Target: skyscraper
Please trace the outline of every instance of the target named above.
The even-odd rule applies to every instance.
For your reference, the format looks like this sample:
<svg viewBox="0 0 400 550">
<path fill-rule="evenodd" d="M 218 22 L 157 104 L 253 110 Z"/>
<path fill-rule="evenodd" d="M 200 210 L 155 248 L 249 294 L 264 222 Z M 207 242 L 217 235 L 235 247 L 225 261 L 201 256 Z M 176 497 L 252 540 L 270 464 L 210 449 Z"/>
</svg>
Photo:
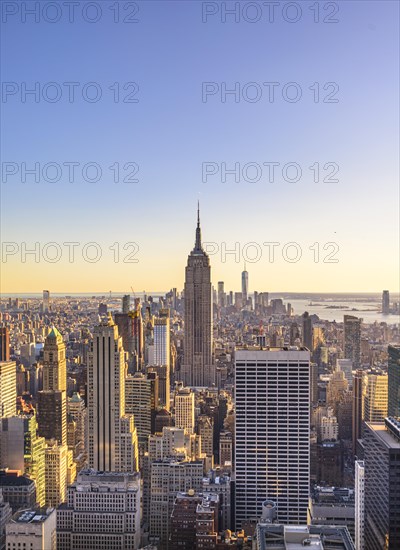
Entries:
<svg viewBox="0 0 400 550">
<path fill-rule="evenodd" d="M 312 322 L 311 317 L 310 317 L 308 312 L 305 312 L 302 317 L 302 333 L 303 345 L 312 352 L 313 346 L 313 339 Z"/>
<path fill-rule="evenodd" d="M 66 354 L 66 347 L 64 343 L 63 338 L 57 328 L 53 326 L 46 339 L 43 351 L 44 355 L 43 374 L 43 390 L 38 393 L 38 403 L 37 412 L 38 432 L 40 436 L 45 438 L 48 443 L 53 437 L 64 451 L 65 458 L 60 459 L 62 463 L 58 471 L 62 475 L 67 475 L 67 460 L 66 456 L 67 446 L 67 397 L 66 393 L 67 383 Z M 50 483 L 50 477 L 46 478 L 46 491 L 58 491 L 52 486 L 58 484 L 58 480 Z M 49 450 L 49 463 L 53 464 L 55 454 Z M 47 488 L 48 480 L 52 487 Z M 62 483 L 66 484 L 66 476 Z M 50 498 L 49 502 L 57 502 Z M 55 475 L 54 480 L 58 479 Z"/>
<path fill-rule="evenodd" d="M 224 283 L 223 281 L 219 281 L 218 284 L 218 306 L 221 307 L 225 307 L 226 305 L 226 297 L 224 289 Z"/>
<path fill-rule="evenodd" d="M 365 483 L 365 472 L 364 461 L 355 461 L 355 542 L 356 550 L 364 550 L 365 546 L 364 535 L 364 531 L 365 527 L 364 523 L 365 507 L 364 503 Z"/>
<path fill-rule="evenodd" d="M 211 284 L 211 271 L 209 257 L 202 248 L 199 209 L 198 214 L 195 245 L 189 256 L 186 269 L 184 291 L 184 359 L 182 367 L 182 380 L 186 386 L 208 387 L 215 383 L 215 369 L 213 351 L 212 303 Z"/>
<path fill-rule="evenodd" d="M 248 273 L 246 269 L 246 265 L 244 263 L 244 269 L 241 276 L 242 296 L 242 302 L 243 306 L 246 306 L 248 297 Z"/>
<path fill-rule="evenodd" d="M 159 313 L 159 317 L 156 317 L 154 321 L 154 365 L 165 365 L 170 369 L 170 317 L 168 309 L 161 309 Z"/>
<path fill-rule="evenodd" d="M 67 387 L 66 354 L 66 348 L 62 336 L 55 326 L 53 326 L 46 339 L 44 348 L 43 383 L 43 390 L 57 390 L 66 391 Z"/>
<path fill-rule="evenodd" d="M 5 362 L 0 362 L 0 418 L 6 418 L 16 414 L 16 399 L 17 395 L 16 376 L 16 363 L 12 361 Z"/>
<path fill-rule="evenodd" d="M 9 333 L 9 329 L 6 327 L 0 327 L 0 362 L 6 362 L 10 360 L 10 352 Z"/>
<path fill-rule="evenodd" d="M 38 393 L 37 412 L 38 430 L 38 434 L 48 440 L 55 438 L 61 446 L 67 443 L 67 407 L 66 392 L 57 390 L 43 390 Z"/>
<path fill-rule="evenodd" d="M 140 477 L 138 473 L 119 473 L 88 470 L 82 470 L 73 484 L 68 487 L 68 496 L 67 503 L 61 506 L 57 511 L 57 550 L 85 550 L 90 549 L 137 550 L 140 546 L 140 502 L 141 494 Z"/>
<path fill-rule="evenodd" d="M 135 373 L 133 376 L 129 374 L 125 381 L 125 412 L 129 415 L 133 415 L 138 436 L 138 441 L 141 446 L 147 450 L 148 437 L 151 433 L 152 419 L 152 414 L 154 414 L 154 409 L 152 409 L 152 380 L 142 373 Z"/>
<path fill-rule="evenodd" d="M 122 313 L 126 314 L 129 313 L 130 309 L 130 295 L 124 295 L 122 301 Z"/>
<path fill-rule="evenodd" d="M 238 349 L 235 354 L 236 390 L 236 444 L 235 455 L 236 477 L 236 528 L 240 527 L 246 519 L 260 517 L 263 503 L 268 497 L 277 503 L 278 522 L 300 524 L 306 522 L 309 491 L 310 433 L 310 352 L 302 347 L 288 350 L 274 348 L 266 350 L 254 349 Z"/>
<path fill-rule="evenodd" d="M 129 472 L 136 471 L 138 467 L 138 442 L 133 416 L 125 415 L 125 375 L 124 352 L 121 338 L 118 334 L 118 329 L 110 316 L 107 321 L 95 328 L 89 354 L 88 369 L 88 405 L 89 447 L 89 467 L 102 471 Z"/>
<path fill-rule="evenodd" d="M 354 369 L 360 368 L 361 358 L 361 325 L 362 319 L 356 317 L 351 315 L 344 315 L 344 354 L 345 358 L 352 360 Z"/>
<path fill-rule="evenodd" d="M 43 313 L 47 313 L 49 311 L 50 301 L 50 294 L 49 290 L 43 290 L 43 303 L 42 307 Z"/>
<path fill-rule="evenodd" d="M 195 413 L 195 406 L 194 393 L 188 388 L 183 388 L 177 391 L 175 398 L 175 426 L 186 430 L 190 433 L 194 433 Z"/>
<path fill-rule="evenodd" d="M 191 489 L 196 492 L 200 492 L 202 487 L 203 471 L 203 461 L 177 461 L 173 459 L 155 460 L 151 465 L 150 513 L 150 523 L 149 527 L 150 535 L 158 537 L 160 542 L 156 546 L 161 550 L 168 548 L 168 542 L 170 530 L 170 520 L 175 498 L 178 492 L 185 492 Z"/>
<path fill-rule="evenodd" d="M 364 438 L 364 444 L 365 454 L 364 458 L 365 476 L 365 550 L 398 550 L 400 546 L 400 515 L 398 506 L 400 495 L 400 422 L 392 417 L 386 419 L 384 423 L 366 423 Z"/>
<path fill-rule="evenodd" d="M 389 314 L 390 310 L 390 300 L 389 291 L 387 290 L 383 290 L 382 297 L 382 313 L 385 315 Z"/>
<path fill-rule="evenodd" d="M 399 417 L 400 415 L 400 345 L 389 345 L 388 350 L 388 416 Z"/>
<path fill-rule="evenodd" d="M 362 370 L 358 369 L 353 378 L 353 396 L 352 419 L 352 439 L 353 447 L 352 445 L 353 454 L 356 455 L 357 447 L 357 440 L 362 437 L 362 430 L 364 418 L 364 410 L 366 390 L 366 376 Z"/>
<path fill-rule="evenodd" d="M 367 383 L 364 407 L 364 418 L 365 422 L 383 422 L 388 415 L 388 377 L 386 373 L 377 374 L 377 373 L 367 373 Z"/>
</svg>

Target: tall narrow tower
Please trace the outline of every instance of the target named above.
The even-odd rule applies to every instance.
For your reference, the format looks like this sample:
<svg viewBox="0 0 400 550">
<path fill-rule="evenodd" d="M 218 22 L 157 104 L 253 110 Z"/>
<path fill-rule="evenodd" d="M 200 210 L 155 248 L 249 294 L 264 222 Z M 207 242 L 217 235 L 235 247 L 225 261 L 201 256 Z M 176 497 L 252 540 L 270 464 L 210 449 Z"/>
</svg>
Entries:
<svg viewBox="0 0 400 550">
<path fill-rule="evenodd" d="M 43 352 L 44 353 L 43 376 L 43 390 L 38 393 L 37 411 L 38 415 L 38 434 L 48 440 L 56 438 L 60 445 L 66 445 L 67 441 L 67 397 L 66 393 L 67 385 L 66 352 L 66 347 L 64 343 L 63 338 L 57 328 L 53 326 L 46 339 Z"/>
<path fill-rule="evenodd" d="M 110 316 L 108 321 L 94 328 L 92 346 L 89 354 L 88 371 L 89 457 L 89 467 L 101 471 L 130 472 L 138 470 L 138 448 L 137 433 L 132 415 L 125 415 L 125 375 L 124 352 L 122 345 L 122 339 L 118 334 L 118 328 Z"/>
<path fill-rule="evenodd" d="M 244 264 L 244 269 L 242 273 L 242 281 L 241 279 L 242 285 L 242 303 L 245 307 L 248 299 L 248 273 L 246 269 L 246 264 Z"/>
<path fill-rule="evenodd" d="M 185 303 L 184 322 L 185 320 L 184 359 L 182 367 L 182 379 L 186 386 L 208 387 L 215 383 L 215 368 L 212 349 L 213 341 L 211 275 L 209 255 L 202 249 L 199 207 L 195 242 L 195 246 L 189 255 L 185 275 L 184 295 Z"/>
</svg>

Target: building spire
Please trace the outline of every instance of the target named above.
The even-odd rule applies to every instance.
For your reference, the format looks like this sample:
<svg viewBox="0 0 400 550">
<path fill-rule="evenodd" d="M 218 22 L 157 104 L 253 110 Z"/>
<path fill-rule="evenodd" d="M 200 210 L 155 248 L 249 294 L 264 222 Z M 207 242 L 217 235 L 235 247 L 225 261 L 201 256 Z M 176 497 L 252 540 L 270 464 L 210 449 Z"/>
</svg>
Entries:
<svg viewBox="0 0 400 550">
<path fill-rule="evenodd" d="M 199 202 L 198 200 L 197 217 L 197 226 L 196 231 L 195 250 L 198 251 L 202 251 L 201 238 L 200 218 L 200 211 Z"/>
</svg>

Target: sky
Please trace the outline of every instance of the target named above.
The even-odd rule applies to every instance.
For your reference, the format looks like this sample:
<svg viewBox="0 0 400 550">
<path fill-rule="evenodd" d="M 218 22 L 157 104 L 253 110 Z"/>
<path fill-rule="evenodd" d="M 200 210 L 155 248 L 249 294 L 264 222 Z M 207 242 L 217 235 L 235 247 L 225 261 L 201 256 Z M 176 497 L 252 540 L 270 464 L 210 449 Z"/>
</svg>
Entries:
<svg viewBox="0 0 400 550">
<path fill-rule="evenodd" d="M 200 200 L 203 241 L 210 254 L 213 284 L 223 280 L 227 289 L 239 290 L 244 260 L 250 275 L 250 291 L 347 292 L 399 291 L 398 238 L 398 184 L 399 4 L 393 1 L 281 2 L 274 9 L 266 2 L 149 1 L 143 2 L 81 1 L 73 10 L 70 2 L 2 2 L 1 63 L 2 67 L 1 130 L 1 292 L 91 292 L 182 288 L 187 257 L 194 244 L 197 204 Z"/>
</svg>

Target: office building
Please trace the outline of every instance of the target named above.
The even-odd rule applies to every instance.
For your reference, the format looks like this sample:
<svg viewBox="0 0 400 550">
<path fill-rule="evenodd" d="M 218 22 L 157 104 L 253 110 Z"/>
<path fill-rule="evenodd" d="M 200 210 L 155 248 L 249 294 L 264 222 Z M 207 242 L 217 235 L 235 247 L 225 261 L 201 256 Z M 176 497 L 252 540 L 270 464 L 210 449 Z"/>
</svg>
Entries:
<svg viewBox="0 0 400 550">
<path fill-rule="evenodd" d="M 366 423 L 364 434 L 364 452 L 365 486 L 364 500 L 365 512 L 365 530 L 364 534 L 365 544 L 365 550 L 397 550 L 400 546 L 400 515 L 399 510 L 400 488 L 400 422 L 391 417 L 386 419 L 384 423 Z"/>
<path fill-rule="evenodd" d="M 189 255 L 185 275 L 184 298 L 184 356 L 181 374 L 183 382 L 186 386 L 209 387 L 215 383 L 215 369 L 213 353 L 212 297 L 211 292 L 211 271 L 209 257 L 203 249 L 201 242 L 201 233 L 199 211 L 198 216 L 195 244 L 194 248 Z"/>
<path fill-rule="evenodd" d="M 170 520 L 174 502 L 178 492 L 186 492 L 191 489 L 196 492 L 200 492 L 202 487 L 203 471 L 203 461 L 177 461 L 172 459 L 152 461 L 151 468 L 150 497 L 150 538 L 158 541 L 158 546 L 159 550 L 163 550 L 167 548 L 167 543 L 170 533 Z"/>
<path fill-rule="evenodd" d="M 59 331 L 53 326 L 46 339 L 43 351 L 44 355 L 43 368 L 43 390 L 54 390 L 67 391 L 67 386 L 66 352 L 66 347 L 64 343 L 63 338 Z"/>
<path fill-rule="evenodd" d="M 202 489 L 203 493 L 218 495 L 218 499 L 220 515 L 220 531 L 224 531 L 227 529 L 232 529 L 232 514 L 233 508 L 232 503 L 231 480 L 230 476 L 224 474 L 220 474 L 214 469 L 207 472 L 207 477 L 203 478 L 203 485 Z"/>
<path fill-rule="evenodd" d="M 137 434 L 133 416 L 125 415 L 125 375 L 124 352 L 121 338 L 118 334 L 118 329 L 110 316 L 104 323 L 94 328 L 93 338 L 89 354 L 88 369 L 88 386 L 89 466 L 99 471 L 133 472 L 138 470 L 138 447 Z"/>
<path fill-rule="evenodd" d="M 244 307 L 247 304 L 248 296 L 248 273 L 246 269 L 245 265 L 241 277 L 242 298 L 242 303 Z"/>
<path fill-rule="evenodd" d="M 214 423 L 213 419 L 206 415 L 199 415 L 197 419 L 197 431 L 201 439 L 201 447 L 202 453 L 204 453 L 209 460 L 209 466 L 213 468 L 213 445 L 214 427 Z"/>
<path fill-rule="evenodd" d="M 388 416 L 400 417 L 400 345 L 395 345 L 393 344 L 388 346 Z"/>
<path fill-rule="evenodd" d="M 0 548 L 3 550 L 5 546 L 5 526 L 10 520 L 12 516 L 12 510 L 9 502 L 5 501 L 0 489 Z"/>
<path fill-rule="evenodd" d="M 1 467 L 16 471 L 24 472 L 27 477 L 35 481 L 36 486 L 36 499 L 39 506 L 45 506 L 45 439 L 37 435 L 37 426 L 36 417 L 33 413 L 32 415 L 20 415 L 8 418 L 2 419 L 1 434 Z"/>
<path fill-rule="evenodd" d="M 344 357 L 351 360 L 353 364 L 353 369 L 359 369 L 361 361 L 361 324 L 363 320 L 351 315 L 344 315 Z"/>
<path fill-rule="evenodd" d="M 55 507 L 66 500 L 68 465 L 68 449 L 66 445 L 59 445 L 56 440 L 50 440 L 45 449 L 45 470 L 46 506 Z"/>
<path fill-rule="evenodd" d="M 170 370 L 170 317 L 168 309 L 160 309 L 159 316 L 154 319 L 154 358 L 153 365 L 166 365 Z"/>
<path fill-rule="evenodd" d="M 212 549 L 216 548 L 218 525 L 218 495 L 196 493 L 194 490 L 190 490 L 186 493 L 178 493 L 175 500 L 171 516 L 171 522 L 170 537 L 168 546 L 168 550 L 186 550 L 201 549 L 205 548 Z"/>
<path fill-rule="evenodd" d="M 353 378 L 353 396 L 352 419 L 352 438 L 353 444 L 352 446 L 353 454 L 356 455 L 357 447 L 357 441 L 362 437 L 362 433 L 364 417 L 364 410 L 366 390 L 366 376 L 362 370 L 358 369 Z"/>
<path fill-rule="evenodd" d="M 128 314 L 131 308 L 130 305 L 130 295 L 124 295 L 122 299 L 122 313 L 124 314 Z"/>
<path fill-rule="evenodd" d="M 383 422 L 388 415 L 388 376 L 386 373 L 382 374 L 368 373 L 366 377 L 366 393 L 364 399 L 364 418 L 365 422 Z"/>
<path fill-rule="evenodd" d="M 152 432 L 152 414 L 156 413 L 152 407 L 152 380 L 140 372 L 133 375 L 128 375 L 125 380 L 125 414 L 129 415 L 133 415 L 137 432 L 139 445 L 147 450 L 148 437 Z"/>
<path fill-rule="evenodd" d="M 183 492 L 179 492 L 176 496 L 174 502 L 170 520 L 171 524 L 168 550 L 193 550 L 196 546 L 196 513 L 197 507 L 202 501 L 203 496 L 192 489 L 189 489 L 187 493 Z"/>
<path fill-rule="evenodd" d="M 0 362 L 8 362 L 10 359 L 10 346 L 9 331 L 8 327 L 0 327 Z"/>
<path fill-rule="evenodd" d="M 305 548 L 309 548 L 313 550 L 355 550 L 352 539 L 346 527 L 303 525 L 280 525 L 261 522 L 257 524 L 255 539 L 255 550 L 295 550 Z"/>
<path fill-rule="evenodd" d="M 313 339 L 312 322 L 311 317 L 310 317 L 308 312 L 305 312 L 302 317 L 302 332 L 303 346 L 304 346 L 311 351 L 313 350 L 313 344 L 312 337 Z"/>
<path fill-rule="evenodd" d="M 50 294 L 49 290 L 43 290 L 43 296 L 42 309 L 43 313 L 48 313 L 50 309 Z"/>
<path fill-rule="evenodd" d="M 337 369 L 337 370 L 342 370 L 348 383 L 349 390 L 351 387 L 352 389 L 353 379 L 353 364 L 351 359 L 337 359 L 336 365 Z"/>
<path fill-rule="evenodd" d="M 307 523 L 310 525 L 327 526 L 345 526 L 354 540 L 355 529 L 355 497 L 353 489 L 338 487 L 323 486 L 325 487 L 314 486 L 309 500 L 308 519 Z"/>
<path fill-rule="evenodd" d="M 356 550 L 364 550 L 365 546 L 365 537 L 364 539 L 365 523 L 364 519 L 365 513 L 365 502 L 364 504 L 365 496 L 365 470 L 364 461 L 358 460 L 360 461 L 355 461 L 355 534 L 354 538 Z"/>
<path fill-rule="evenodd" d="M 56 550 L 57 546 L 56 525 L 56 510 L 51 507 L 43 508 L 32 508 L 19 511 L 14 514 L 10 522 L 6 524 L 6 550 L 14 550 L 18 549 L 25 550 Z"/>
<path fill-rule="evenodd" d="M 140 475 L 135 473 L 98 472 L 94 470 L 82 470 L 73 484 L 68 487 L 68 501 L 57 508 L 57 550 L 86 550 L 90 549 L 137 550 L 140 546 L 140 500 L 141 496 Z"/>
<path fill-rule="evenodd" d="M 175 426 L 186 430 L 190 433 L 194 433 L 195 423 L 195 401 L 194 394 L 190 388 L 182 388 L 177 391 L 175 398 Z"/>
<path fill-rule="evenodd" d="M 221 307 L 225 307 L 226 305 L 226 295 L 224 289 L 224 283 L 223 281 L 219 281 L 218 284 L 218 306 Z"/>
<path fill-rule="evenodd" d="M 219 445 L 219 463 L 223 471 L 227 471 L 231 472 L 233 467 L 233 438 L 232 433 L 227 431 L 220 432 Z"/>
<path fill-rule="evenodd" d="M 4 362 L 0 362 L 0 418 L 6 418 L 16 414 L 16 400 L 17 396 L 16 377 L 16 363 L 12 361 L 8 361 Z"/>
<path fill-rule="evenodd" d="M 69 418 L 73 420 L 75 424 L 74 435 L 74 448 L 72 449 L 74 453 L 74 457 L 80 465 L 85 461 L 87 454 L 87 410 L 84 401 L 78 393 L 74 392 L 71 398 L 68 399 L 67 406 L 67 413 Z"/>
<path fill-rule="evenodd" d="M 262 504 L 268 498 L 276 501 L 278 522 L 297 523 L 306 522 L 309 491 L 310 435 L 310 354 L 308 350 L 303 348 L 272 348 L 265 350 L 255 349 L 237 349 L 235 354 L 236 390 L 235 466 L 236 472 L 236 528 L 240 527 L 247 519 L 260 517 Z"/>
<path fill-rule="evenodd" d="M 383 290 L 382 295 L 382 314 L 387 315 L 390 313 L 390 300 L 389 291 L 387 290 Z"/>
<path fill-rule="evenodd" d="M 36 503 L 36 488 L 34 480 L 29 478 L 14 471 L 10 472 L 4 471 L 0 471 L 0 494 L 2 493 L 5 502 L 9 503 L 13 514 L 20 509 L 32 508 Z"/>
<path fill-rule="evenodd" d="M 38 391 L 37 412 L 38 432 L 39 436 L 43 437 L 47 440 L 56 439 L 61 446 L 67 444 L 67 412 L 66 391 L 56 390 L 44 390 L 39 392 Z"/>
<path fill-rule="evenodd" d="M 170 409 L 170 368 L 166 365 L 158 365 L 154 366 L 149 366 L 146 368 L 147 376 L 151 378 L 150 373 L 157 377 L 157 390 L 158 402 L 157 406 L 160 406 L 164 408 L 169 411 Z"/>
</svg>

